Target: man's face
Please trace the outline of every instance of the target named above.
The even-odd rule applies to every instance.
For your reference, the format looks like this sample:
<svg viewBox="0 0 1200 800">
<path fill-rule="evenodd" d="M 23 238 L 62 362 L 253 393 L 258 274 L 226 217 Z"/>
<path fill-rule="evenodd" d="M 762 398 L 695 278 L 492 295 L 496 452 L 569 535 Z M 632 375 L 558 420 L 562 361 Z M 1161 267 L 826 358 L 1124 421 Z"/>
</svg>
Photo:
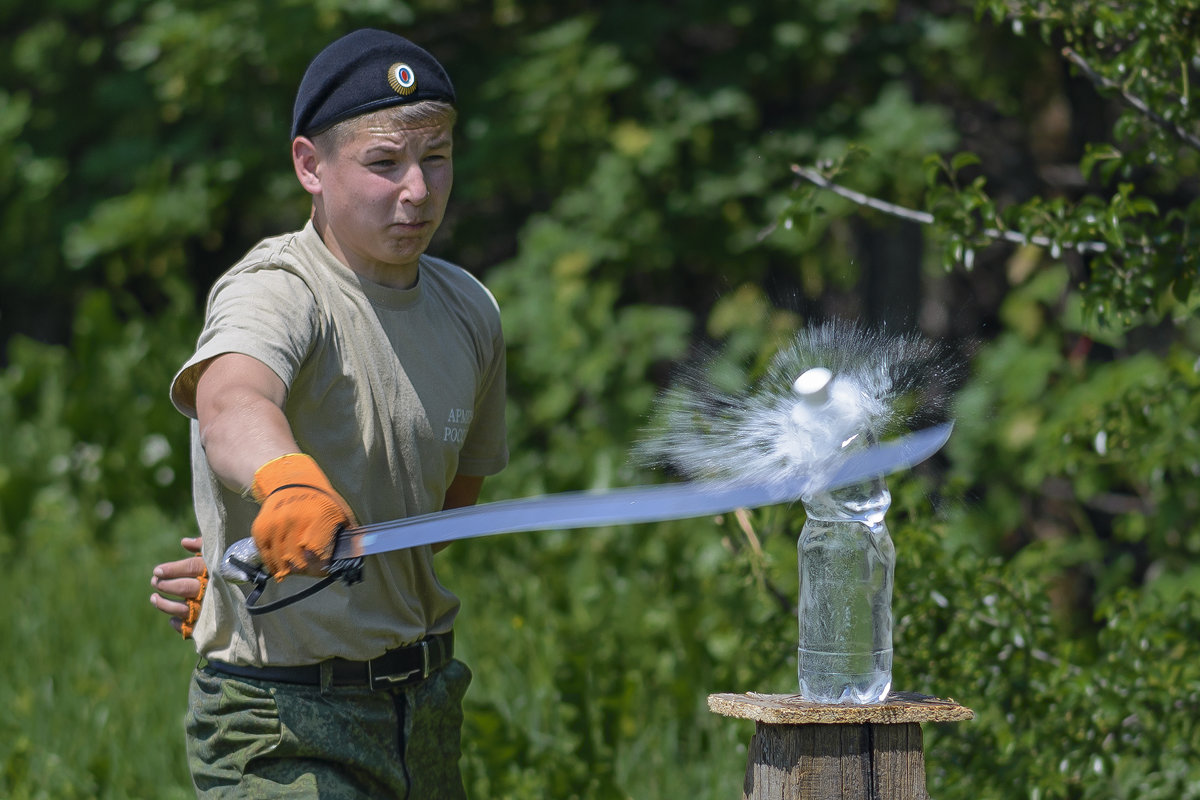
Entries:
<svg viewBox="0 0 1200 800">
<path fill-rule="evenodd" d="M 409 287 L 417 278 L 417 262 L 443 220 L 453 181 L 452 144 L 452 123 L 405 129 L 384 116 L 369 116 L 347 136 L 336 152 L 320 153 L 316 168 L 320 191 L 315 192 L 318 227 L 331 251 L 355 272 L 380 284 Z"/>
</svg>

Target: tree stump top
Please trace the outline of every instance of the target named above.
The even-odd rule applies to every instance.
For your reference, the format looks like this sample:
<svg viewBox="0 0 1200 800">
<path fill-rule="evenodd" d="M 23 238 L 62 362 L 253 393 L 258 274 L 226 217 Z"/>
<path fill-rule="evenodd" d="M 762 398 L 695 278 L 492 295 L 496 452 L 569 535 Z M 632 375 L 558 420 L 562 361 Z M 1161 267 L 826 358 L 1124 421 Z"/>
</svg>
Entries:
<svg viewBox="0 0 1200 800">
<path fill-rule="evenodd" d="M 822 704 L 804 700 L 798 695 L 762 694 L 755 693 L 735 694 L 709 694 L 708 703 L 710 710 L 723 716 L 754 720 L 758 722 L 780 725 L 873 723 L 878 724 L 896 724 L 930 722 L 950 722 L 974 719 L 974 712 L 950 699 L 942 699 L 909 692 L 892 692 L 884 703 L 865 705 Z"/>
</svg>

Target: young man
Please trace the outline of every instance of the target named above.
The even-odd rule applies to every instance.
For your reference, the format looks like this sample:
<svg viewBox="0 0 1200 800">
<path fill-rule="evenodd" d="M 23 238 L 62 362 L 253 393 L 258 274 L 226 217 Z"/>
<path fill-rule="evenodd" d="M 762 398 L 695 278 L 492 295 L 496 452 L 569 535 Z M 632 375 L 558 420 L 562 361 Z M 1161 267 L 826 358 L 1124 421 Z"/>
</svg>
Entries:
<svg viewBox="0 0 1200 800">
<path fill-rule="evenodd" d="M 285 580 L 262 599 L 303 589 L 325 570 L 338 529 L 475 503 L 484 476 L 500 471 L 507 461 L 504 419 L 505 361 L 498 309 L 490 293 L 464 270 L 424 254 L 443 217 L 452 182 L 453 87 L 433 56 L 399 35 L 362 29 L 333 43 L 314 59 L 301 83 L 294 108 L 292 158 L 297 178 L 313 198 L 313 218 L 302 230 L 260 242 L 213 286 L 197 350 L 172 382 L 171 400 L 192 419 L 194 493 L 206 564 L 217 564 L 229 543 L 252 534 L 270 573 Z M 375 797 L 456 798 L 464 795 L 458 767 L 462 699 L 471 673 L 452 657 L 452 626 L 459 602 L 436 578 L 429 546 L 366 558 L 361 584 L 336 583 L 287 608 L 255 616 L 244 607 L 248 588 L 211 575 L 191 631 L 204 662 L 193 675 L 187 724 L 189 763 L 198 794 L 215 797 Z M 160 564 L 156 589 L 193 596 L 188 570 L 166 574 Z M 155 604 L 175 617 L 181 605 Z"/>
</svg>

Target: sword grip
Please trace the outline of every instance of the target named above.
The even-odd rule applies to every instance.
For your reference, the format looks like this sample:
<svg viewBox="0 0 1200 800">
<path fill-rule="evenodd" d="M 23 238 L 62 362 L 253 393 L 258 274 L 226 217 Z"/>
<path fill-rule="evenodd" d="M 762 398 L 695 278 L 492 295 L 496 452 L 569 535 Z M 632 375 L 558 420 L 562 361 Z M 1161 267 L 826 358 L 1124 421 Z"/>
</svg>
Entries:
<svg viewBox="0 0 1200 800">
<path fill-rule="evenodd" d="M 252 537 L 248 537 L 237 541 L 230 545 L 225 552 L 218 570 L 219 574 L 227 580 L 236 583 L 244 583 L 257 582 L 261 579 L 271 577 L 263 568 L 261 556 Z"/>
<path fill-rule="evenodd" d="M 218 570 L 219 574 L 228 581 L 236 583 L 265 583 L 271 576 L 263 567 L 261 555 L 253 538 L 248 537 L 232 543 L 225 552 Z M 342 578 L 349 585 L 361 581 L 362 573 L 362 557 L 351 557 L 332 560 L 327 570 L 328 575 Z M 340 537 L 343 529 L 336 534 Z"/>
</svg>

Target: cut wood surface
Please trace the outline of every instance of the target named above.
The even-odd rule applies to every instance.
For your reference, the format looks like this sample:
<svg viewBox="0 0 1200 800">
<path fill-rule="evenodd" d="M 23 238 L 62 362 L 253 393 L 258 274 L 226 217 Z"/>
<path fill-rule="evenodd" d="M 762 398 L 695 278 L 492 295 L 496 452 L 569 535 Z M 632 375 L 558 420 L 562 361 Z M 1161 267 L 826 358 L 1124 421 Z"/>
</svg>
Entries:
<svg viewBox="0 0 1200 800">
<path fill-rule="evenodd" d="M 884 703 L 865 705 L 842 705 L 815 703 L 794 695 L 748 693 L 740 694 L 724 693 L 708 695 L 708 704 L 711 711 L 724 716 L 753 720 L 769 724 L 849 724 L 862 723 L 893 724 L 973 720 L 974 712 L 951 699 L 943 699 L 909 692 L 893 692 Z"/>
</svg>

